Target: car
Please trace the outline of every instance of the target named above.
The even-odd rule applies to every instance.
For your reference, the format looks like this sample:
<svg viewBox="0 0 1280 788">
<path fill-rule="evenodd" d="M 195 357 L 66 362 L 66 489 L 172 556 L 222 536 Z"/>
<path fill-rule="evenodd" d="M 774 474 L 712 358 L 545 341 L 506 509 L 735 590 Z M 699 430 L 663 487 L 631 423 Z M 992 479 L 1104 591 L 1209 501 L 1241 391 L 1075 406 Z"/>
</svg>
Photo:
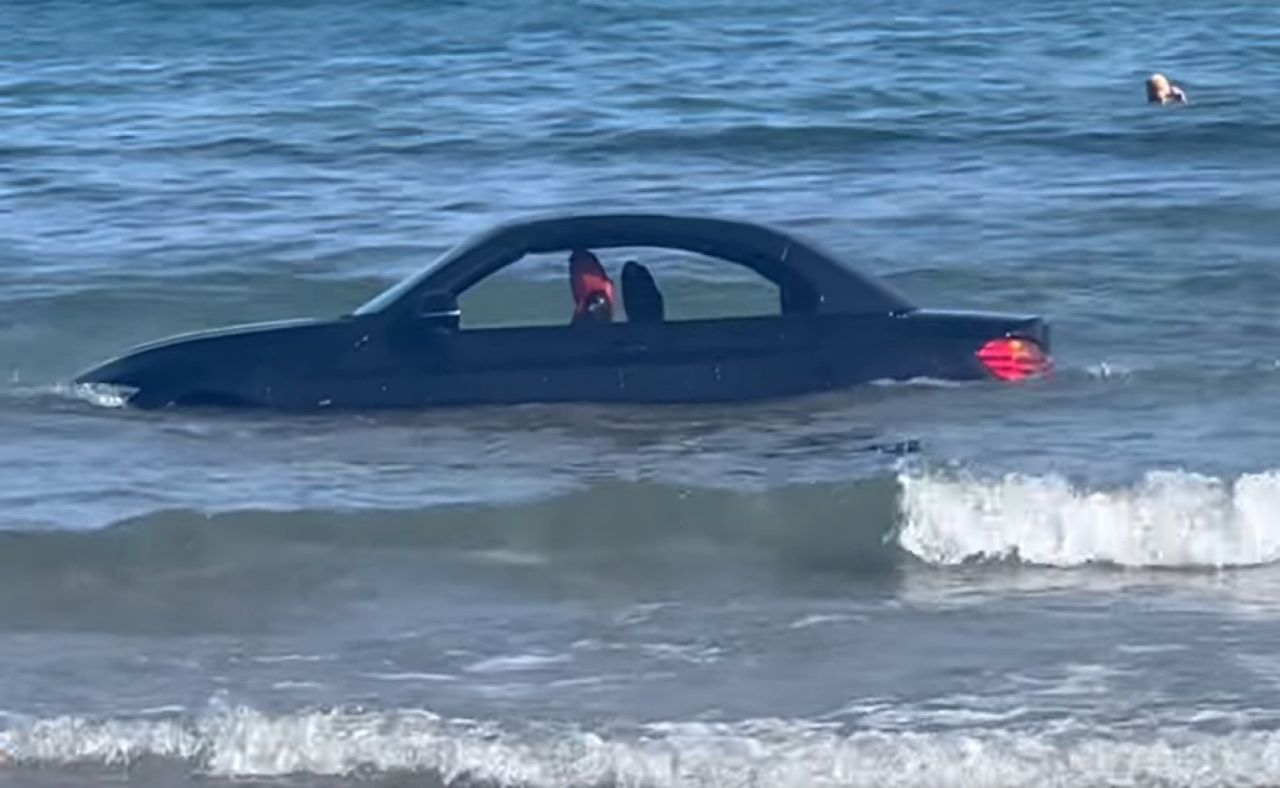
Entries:
<svg viewBox="0 0 1280 788">
<path fill-rule="evenodd" d="M 173 406 L 261 407 L 292 410 L 411 408 L 465 405 L 535 403 L 688 403 L 741 402 L 795 396 L 876 382 L 918 379 L 1019 382 L 1048 376 L 1052 371 L 1048 324 L 1038 315 L 919 308 L 888 284 L 862 273 L 812 243 L 777 227 L 726 218 L 652 213 L 602 213 L 531 217 L 506 222 L 471 236 L 427 265 L 347 314 L 328 319 L 306 319 L 242 325 L 175 336 L 137 347 L 76 377 L 75 384 L 111 387 L 140 409 Z M 776 310 L 762 315 L 677 319 L 661 314 L 582 325 L 567 319 L 556 325 L 463 327 L 459 296 L 527 256 L 634 247 L 698 255 L 719 264 L 743 266 L 777 288 Z"/>
</svg>

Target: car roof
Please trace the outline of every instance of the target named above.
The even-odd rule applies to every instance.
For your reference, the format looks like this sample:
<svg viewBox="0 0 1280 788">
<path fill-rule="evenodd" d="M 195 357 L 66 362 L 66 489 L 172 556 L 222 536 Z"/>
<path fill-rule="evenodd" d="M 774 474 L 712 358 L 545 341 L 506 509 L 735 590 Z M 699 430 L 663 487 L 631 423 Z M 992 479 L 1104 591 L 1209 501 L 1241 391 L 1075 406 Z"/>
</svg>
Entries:
<svg viewBox="0 0 1280 788">
<path fill-rule="evenodd" d="M 460 294 L 478 282 L 529 254 L 551 253 L 580 248 L 659 247 L 702 254 L 746 266 L 782 288 L 808 288 L 816 294 L 819 311 L 847 313 L 908 311 L 915 308 L 905 297 L 883 283 L 857 271 L 806 240 L 770 225 L 724 218 L 653 213 L 600 213 L 539 216 L 507 221 L 467 238 L 423 269 L 384 292 L 357 310 L 357 314 L 383 311 L 427 291 L 445 291 Z"/>
</svg>

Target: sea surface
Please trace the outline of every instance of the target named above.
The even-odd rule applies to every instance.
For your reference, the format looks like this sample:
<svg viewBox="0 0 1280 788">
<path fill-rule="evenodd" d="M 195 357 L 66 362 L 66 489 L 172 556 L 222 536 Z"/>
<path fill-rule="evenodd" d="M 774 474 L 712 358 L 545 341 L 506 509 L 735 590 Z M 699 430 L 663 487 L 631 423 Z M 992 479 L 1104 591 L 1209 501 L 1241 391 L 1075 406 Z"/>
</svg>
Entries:
<svg viewBox="0 0 1280 788">
<path fill-rule="evenodd" d="M 1263 786 L 1280 784 L 1280 84 L 1280 5 L 1271 2 L 978 0 L 851 2 L 728 0 L 6 0 L 0 3 L 0 757 L 0 785 L 669 786 Z M 1052 323 L 1056 376 L 1027 386 L 902 383 L 745 406 L 597 407 L 578 405 L 319 415 L 133 410 L 69 384 L 76 373 L 141 341 L 251 320 L 345 314 L 476 231 L 523 215 L 580 210 L 660 210 L 766 221 L 809 238 L 932 307 L 1038 312 Z M 501 322 L 538 309 L 568 317 L 561 259 L 506 271 L 466 317 Z M 753 284 L 741 271 L 671 262 L 653 266 L 670 298 L 732 313 Z M 1188 106 L 1148 106 L 1142 81 L 1157 70 L 1187 89 Z"/>
</svg>

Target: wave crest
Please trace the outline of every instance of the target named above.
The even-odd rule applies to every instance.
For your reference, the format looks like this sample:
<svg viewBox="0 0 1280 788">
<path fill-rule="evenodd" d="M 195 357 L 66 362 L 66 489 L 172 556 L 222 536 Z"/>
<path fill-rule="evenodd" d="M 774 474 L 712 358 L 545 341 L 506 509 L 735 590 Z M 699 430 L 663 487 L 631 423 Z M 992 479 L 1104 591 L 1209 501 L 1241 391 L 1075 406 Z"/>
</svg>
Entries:
<svg viewBox="0 0 1280 788">
<path fill-rule="evenodd" d="M 1104 737 L 1070 725 L 1075 731 L 839 731 L 832 726 L 800 721 L 760 720 L 731 723 L 666 723 L 615 736 L 563 725 L 518 733 L 492 723 L 447 720 L 427 711 L 305 712 L 272 716 L 248 707 L 218 708 L 193 719 L 112 720 L 93 722 L 78 718 L 48 719 L 0 733 L 0 745 L 13 765 L 44 768 L 87 764 L 114 767 L 154 758 L 186 764 L 187 768 L 218 778 L 411 772 L 428 778 L 426 784 L 458 786 L 750 786 L 993 786 L 1151 784 L 1174 786 L 1201 784 L 1207 769 L 1215 775 L 1215 784 L 1246 786 L 1273 785 L 1280 777 L 1280 733 L 1263 731 L 1216 735 L 1182 729 L 1159 730 L 1135 740 Z"/>
<path fill-rule="evenodd" d="M 1091 564 L 1110 564 L 1131 567 L 1244 567 L 1280 562 L 1280 472 L 1274 470 L 1228 480 L 1182 471 L 1150 472 L 1134 487 L 1103 491 L 1081 489 L 1059 476 L 1034 477 L 1012 474 L 992 482 L 930 474 L 902 476 L 900 547 L 928 563 L 946 565 L 985 560 L 1014 560 L 1032 564 L 1063 567 Z"/>
</svg>

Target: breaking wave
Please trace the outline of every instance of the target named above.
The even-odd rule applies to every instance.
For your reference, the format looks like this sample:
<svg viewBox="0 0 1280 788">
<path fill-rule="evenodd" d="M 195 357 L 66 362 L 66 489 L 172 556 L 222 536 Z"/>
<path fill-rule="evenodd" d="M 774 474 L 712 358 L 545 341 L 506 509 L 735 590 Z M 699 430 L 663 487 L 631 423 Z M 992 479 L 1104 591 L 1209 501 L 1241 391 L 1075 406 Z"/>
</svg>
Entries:
<svg viewBox="0 0 1280 788">
<path fill-rule="evenodd" d="M 1106 738 L 1076 725 L 1069 731 L 843 731 L 835 726 L 796 721 L 762 720 L 733 723 L 663 723 L 615 733 L 548 725 L 513 730 L 494 723 L 446 719 L 426 711 L 365 712 L 321 711 L 272 716 L 249 707 L 224 707 L 192 717 L 93 720 L 67 717 L 21 722 L 0 733 L 7 769 L 93 766 L 118 770 L 152 758 L 174 762 L 201 776 L 228 779 L 312 775 L 416 774 L 426 785 L 547 786 L 970 786 L 1202 785 L 1210 774 L 1213 786 L 1273 786 L 1280 778 L 1280 732 L 1264 731 L 1215 734 L 1181 729 L 1160 730 L 1139 738 Z"/>
<path fill-rule="evenodd" d="M 1010 475 L 990 480 L 936 470 L 904 470 L 858 482 L 798 484 L 751 492 L 689 488 L 651 482 L 605 482 L 535 500 L 472 502 L 396 510 L 366 506 L 210 511 L 165 509 L 122 520 L 107 528 L 0 530 L 0 624 L 33 623 L 54 612 L 137 604 L 136 589 L 145 584 L 155 601 L 224 596 L 230 588 L 265 596 L 327 586 L 334 572 L 393 572 L 403 556 L 445 565 L 497 564 L 553 573 L 575 570 L 615 577 L 620 562 L 642 574 L 654 569 L 699 566 L 757 571 L 763 561 L 790 574 L 829 570 L 858 573 L 988 563 L 1017 563 L 1035 566 L 1218 569 L 1280 563 L 1280 469 L 1224 479 L 1187 472 L 1151 472 L 1131 486 L 1091 490 L 1059 476 Z M 49 605 L 31 605 L 33 595 Z"/>
<path fill-rule="evenodd" d="M 1092 490 L 1075 486 L 1063 477 L 1009 475 L 993 482 L 931 474 L 902 476 L 899 545 L 929 564 L 950 565 L 976 561 L 1018 561 L 1030 564 L 1063 567 L 1098 564 L 1138 567 L 1224 568 L 1264 565 L 1280 560 L 1280 471 L 1270 470 L 1228 480 L 1182 471 L 1150 472 L 1135 486 L 1110 490 Z"/>
</svg>

